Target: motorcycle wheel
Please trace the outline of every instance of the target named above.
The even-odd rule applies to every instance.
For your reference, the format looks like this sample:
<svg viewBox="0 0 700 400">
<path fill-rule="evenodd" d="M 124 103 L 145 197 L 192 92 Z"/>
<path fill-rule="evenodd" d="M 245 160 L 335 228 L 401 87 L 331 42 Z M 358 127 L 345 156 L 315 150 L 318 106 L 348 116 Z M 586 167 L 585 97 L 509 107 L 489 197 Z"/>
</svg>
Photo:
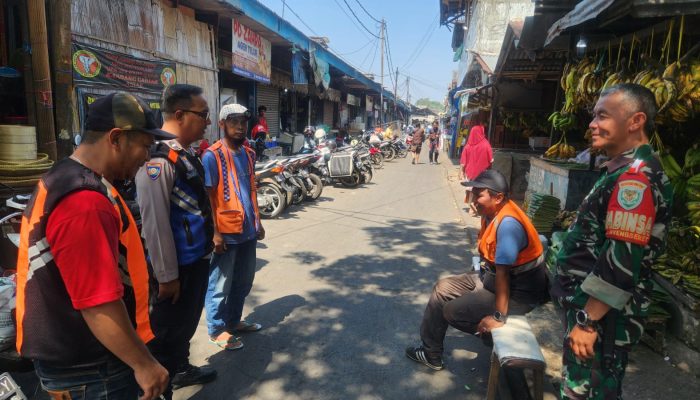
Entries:
<svg viewBox="0 0 700 400">
<path fill-rule="evenodd" d="M 339 179 L 341 184 L 346 187 L 351 188 L 357 187 L 360 183 L 362 177 L 359 171 L 355 170 L 354 170 L 350 176 L 344 177 L 343 177 Z"/>
<path fill-rule="evenodd" d="M 363 172 L 363 183 L 370 183 L 373 177 L 373 171 L 371 166 L 367 166 L 369 167 Z"/>
<path fill-rule="evenodd" d="M 370 159 L 375 168 L 379 169 L 383 168 L 383 164 L 384 156 L 380 153 L 376 154 L 372 154 Z"/>
<path fill-rule="evenodd" d="M 398 156 L 401 158 L 406 158 L 408 154 L 408 151 L 405 149 L 400 149 L 398 153 Z"/>
<path fill-rule="evenodd" d="M 297 205 L 303 202 L 304 198 L 306 197 L 307 193 L 304 183 L 299 177 L 295 176 L 291 178 L 296 182 L 293 184 L 294 188 L 292 199 L 292 204 Z"/>
<path fill-rule="evenodd" d="M 309 178 L 313 184 L 313 188 L 307 193 L 306 200 L 315 200 L 320 197 L 323 190 L 323 182 L 320 177 L 315 174 L 309 173 Z"/>
<path fill-rule="evenodd" d="M 385 159 L 387 161 L 391 161 L 395 159 L 396 157 L 396 151 L 393 147 L 389 147 L 387 151 L 386 150 Z"/>
<path fill-rule="evenodd" d="M 256 190 L 258 199 L 267 198 L 270 200 L 270 204 L 259 205 L 259 211 L 262 218 L 275 218 L 280 215 L 286 206 L 286 200 L 285 196 L 279 188 L 271 184 L 262 183 Z"/>
</svg>

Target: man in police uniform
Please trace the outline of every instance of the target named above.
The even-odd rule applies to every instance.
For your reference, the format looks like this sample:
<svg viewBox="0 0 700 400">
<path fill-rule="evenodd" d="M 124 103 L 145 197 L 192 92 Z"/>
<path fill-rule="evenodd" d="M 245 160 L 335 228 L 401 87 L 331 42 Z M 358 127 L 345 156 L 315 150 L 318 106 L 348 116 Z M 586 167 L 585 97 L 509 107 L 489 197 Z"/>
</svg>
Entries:
<svg viewBox="0 0 700 400">
<path fill-rule="evenodd" d="M 671 215 L 672 190 L 659 162 L 648 144 L 657 110 L 653 94 L 646 88 L 633 84 L 622 84 L 603 91 L 594 109 L 593 120 L 590 124 L 593 148 L 604 150 L 610 159 L 604 166 L 600 177 L 579 208 L 577 218 L 570 228 L 558 256 L 552 296 L 564 309 L 566 324 L 566 338 L 564 342 L 562 399 L 621 399 L 621 388 L 630 348 L 639 341 L 650 302 L 652 287 L 650 268 L 656 257 L 663 253 L 668 225 Z"/>
<path fill-rule="evenodd" d="M 217 372 L 209 368 L 192 366 L 188 361 L 189 353 L 189 344 L 201 317 L 207 285 L 210 255 L 212 250 L 213 224 L 210 204 L 204 184 L 204 168 L 190 145 L 203 138 L 206 128 L 210 125 L 209 109 L 200 87 L 177 83 L 167 88 L 163 96 L 163 114 L 165 121 L 162 129 L 176 136 L 174 139 L 157 143 L 152 150 L 151 159 L 141 168 L 136 176 L 137 199 L 143 220 L 142 235 L 145 241 L 157 289 L 152 292 L 158 295 L 152 298 L 151 321 L 156 338 L 149 344 L 152 353 L 169 371 L 173 388 L 205 383 L 214 380 Z M 173 393 L 169 390 L 165 395 L 169 398 Z"/>
</svg>

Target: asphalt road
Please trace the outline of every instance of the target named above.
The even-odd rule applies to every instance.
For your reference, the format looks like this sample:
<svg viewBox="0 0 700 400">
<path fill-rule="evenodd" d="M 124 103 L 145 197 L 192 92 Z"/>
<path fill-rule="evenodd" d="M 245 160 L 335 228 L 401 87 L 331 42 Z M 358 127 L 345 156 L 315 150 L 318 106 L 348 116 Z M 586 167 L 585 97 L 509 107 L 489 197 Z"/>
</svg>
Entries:
<svg viewBox="0 0 700 400">
<path fill-rule="evenodd" d="M 483 399 L 490 351 L 478 340 L 451 330 L 446 341 L 447 369 L 436 373 L 407 359 L 404 354 L 404 347 L 420 343 L 418 331 L 423 311 L 433 284 L 440 275 L 464 271 L 470 258 L 462 216 L 446 178 L 447 167 L 427 164 L 411 165 L 408 158 L 385 164 L 371 183 L 354 189 L 327 186 L 319 200 L 290 210 L 279 219 L 264 221 L 268 237 L 258 245 L 258 273 L 245 310 L 248 319 L 265 325 L 262 331 L 244 336 L 245 349 L 231 352 L 220 351 L 207 342 L 204 319 L 193 343 L 192 362 L 212 366 L 219 371 L 219 378 L 211 384 L 178 390 L 176 398 L 207 399 L 239 398 L 244 399 Z"/>
<path fill-rule="evenodd" d="M 245 348 L 234 351 L 223 351 L 208 342 L 204 316 L 192 342 L 191 361 L 197 365 L 208 365 L 219 370 L 219 379 L 207 385 L 184 388 L 175 392 L 175 399 L 322 399 L 368 400 L 373 399 L 485 399 L 490 350 L 477 339 L 450 328 L 445 343 L 446 370 L 435 372 L 409 360 L 404 355 L 405 346 L 419 344 L 419 324 L 432 286 L 439 276 L 464 272 L 470 262 L 479 221 L 464 214 L 462 192 L 456 178 L 456 169 L 449 161 L 442 165 L 411 165 L 409 158 L 388 163 L 376 173 L 372 183 L 357 188 L 327 187 L 318 201 L 291 208 L 278 219 L 264 221 L 268 237 L 258 244 L 258 273 L 244 313 L 248 319 L 263 324 L 264 330 L 243 336 Z M 681 371 L 641 344 L 632 353 L 624 384 L 625 398 L 646 399 L 694 399 L 700 390 L 700 382 L 695 375 Z M 552 307 L 548 305 L 533 312 L 530 319 L 548 363 L 544 399 L 555 399 L 553 384 L 560 374 L 561 329 Z M 44 399 L 33 373 L 13 374 L 31 399 Z"/>
</svg>

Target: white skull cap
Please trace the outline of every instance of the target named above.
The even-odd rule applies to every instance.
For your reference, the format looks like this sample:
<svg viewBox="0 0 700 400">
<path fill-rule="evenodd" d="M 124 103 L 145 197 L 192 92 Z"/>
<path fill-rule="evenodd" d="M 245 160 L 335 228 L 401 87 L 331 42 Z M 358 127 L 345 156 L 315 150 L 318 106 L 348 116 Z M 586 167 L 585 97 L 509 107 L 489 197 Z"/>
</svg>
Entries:
<svg viewBox="0 0 700 400">
<path fill-rule="evenodd" d="M 221 121 L 225 120 L 228 116 L 233 115 L 235 116 L 242 115 L 248 111 L 247 108 L 239 104 L 233 103 L 231 104 L 227 104 L 222 107 L 220 111 L 219 118 L 220 122 Z"/>
</svg>

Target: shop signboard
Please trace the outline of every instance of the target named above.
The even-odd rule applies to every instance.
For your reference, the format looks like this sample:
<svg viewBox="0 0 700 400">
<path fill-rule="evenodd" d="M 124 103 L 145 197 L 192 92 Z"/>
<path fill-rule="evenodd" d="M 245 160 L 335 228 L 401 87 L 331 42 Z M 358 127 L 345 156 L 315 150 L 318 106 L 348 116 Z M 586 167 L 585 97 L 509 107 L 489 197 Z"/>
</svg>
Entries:
<svg viewBox="0 0 700 400">
<path fill-rule="evenodd" d="M 259 34 L 248 27 L 242 24 L 239 20 L 234 18 L 232 22 L 232 34 L 233 38 L 232 45 L 233 61 L 232 59 L 233 72 L 237 74 L 260 82 L 269 84 L 271 75 L 271 43 Z"/>
<path fill-rule="evenodd" d="M 75 84 L 94 87 L 102 87 L 156 93 L 161 94 L 166 87 L 177 83 L 176 70 L 176 63 L 169 61 L 157 61 L 141 59 L 122 53 L 91 46 L 77 42 L 72 42 L 72 56 L 73 78 Z"/>
<path fill-rule="evenodd" d="M 347 104 L 349 105 L 356 106 L 360 106 L 360 98 L 349 93 L 347 95 Z"/>
<path fill-rule="evenodd" d="M 366 111 L 368 112 L 372 112 L 374 107 L 374 105 L 373 98 L 369 96 L 366 96 Z"/>
</svg>

